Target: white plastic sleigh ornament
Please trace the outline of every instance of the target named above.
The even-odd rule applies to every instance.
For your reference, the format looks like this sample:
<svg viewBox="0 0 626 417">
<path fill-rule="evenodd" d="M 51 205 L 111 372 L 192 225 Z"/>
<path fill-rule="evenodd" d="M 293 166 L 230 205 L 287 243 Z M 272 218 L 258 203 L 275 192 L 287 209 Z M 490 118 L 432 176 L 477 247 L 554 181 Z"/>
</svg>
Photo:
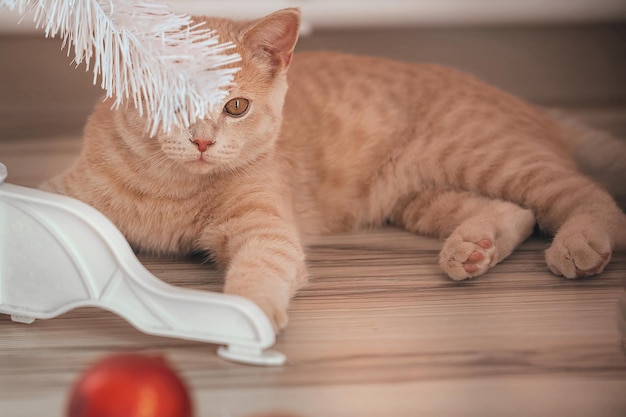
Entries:
<svg viewBox="0 0 626 417">
<path fill-rule="evenodd" d="M 0 162 L 0 313 L 9 314 L 14 322 L 31 323 L 36 319 L 50 319 L 77 307 L 94 306 L 109 310 L 123 317 L 139 330 L 145 333 L 224 345 L 217 350 L 219 356 L 234 361 L 259 365 L 283 365 L 286 359 L 282 353 L 266 349 L 275 344 L 275 335 L 270 321 L 256 304 L 239 296 L 174 287 L 156 278 L 139 262 L 122 233 L 102 214 L 91 206 L 69 197 L 5 183 L 8 169 Z"/>
</svg>

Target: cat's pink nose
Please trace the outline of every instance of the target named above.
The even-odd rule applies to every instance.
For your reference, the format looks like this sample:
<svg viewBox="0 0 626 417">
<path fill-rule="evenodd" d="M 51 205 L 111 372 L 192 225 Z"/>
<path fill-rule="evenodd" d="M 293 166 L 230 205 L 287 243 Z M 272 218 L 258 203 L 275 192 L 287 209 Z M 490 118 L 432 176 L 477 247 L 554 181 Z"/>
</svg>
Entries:
<svg viewBox="0 0 626 417">
<path fill-rule="evenodd" d="M 200 152 L 205 152 L 209 146 L 213 145 L 216 141 L 209 139 L 195 139 L 191 141 L 196 144 Z"/>
</svg>

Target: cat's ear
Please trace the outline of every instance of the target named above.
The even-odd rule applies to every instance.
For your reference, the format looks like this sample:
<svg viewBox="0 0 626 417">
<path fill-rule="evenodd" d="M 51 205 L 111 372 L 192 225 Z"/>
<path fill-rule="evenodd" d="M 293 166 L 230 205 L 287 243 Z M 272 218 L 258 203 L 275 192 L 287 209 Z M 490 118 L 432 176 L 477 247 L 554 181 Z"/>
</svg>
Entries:
<svg viewBox="0 0 626 417">
<path fill-rule="evenodd" d="M 244 47 L 252 51 L 254 56 L 264 59 L 272 66 L 272 73 L 277 73 L 286 70 L 289 66 L 298 37 L 300 22 L 300 11 L 296 8 L 287 8 L 273 13 L 263 18 L 252 22 L 241 31 L 240 40 Z"/>
</svg>

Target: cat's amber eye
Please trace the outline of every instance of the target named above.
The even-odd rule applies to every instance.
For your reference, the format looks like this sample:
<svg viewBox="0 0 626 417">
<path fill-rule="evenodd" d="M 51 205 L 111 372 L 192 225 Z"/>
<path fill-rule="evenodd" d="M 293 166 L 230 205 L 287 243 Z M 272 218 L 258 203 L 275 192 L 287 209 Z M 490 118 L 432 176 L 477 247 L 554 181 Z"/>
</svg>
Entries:
<svg viewBox="0 0 626 417">
<path fill-rule="evenodd" d="M 249 100 L 242 98 L 234 98 L 227 102 L 224 108 L 224 112 L 233 117 L 240 117 L 244 115 L 248 110 L 250 106 Z"/>
</svg>

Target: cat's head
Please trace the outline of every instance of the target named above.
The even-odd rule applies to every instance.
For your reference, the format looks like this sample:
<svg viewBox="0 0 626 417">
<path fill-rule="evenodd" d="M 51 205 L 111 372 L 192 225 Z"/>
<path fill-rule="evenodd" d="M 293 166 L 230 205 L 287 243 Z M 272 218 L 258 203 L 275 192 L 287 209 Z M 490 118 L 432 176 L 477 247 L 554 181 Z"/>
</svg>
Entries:
<svg viewBox="0 0 626 417">
<path fill-rule="evenodd" d="M 234 77 L 234 83 L 224 101 L 202 120 L 196 122 L 188 129 L 173 129 L 169 134 L 159 133 L 156 137 L 148 139 L 143 135 L 143 141 L 158 141 L 158 157 L 150 155 L 151 160 L 185 173 L 204 174 L 226 172 L 248 164 L 274 147 L 282 121 L 282 110 L 287 87 L 286 74 L 298 36 L 300 17 L 298 9 L 282 9 L 261 19 L 249 21 L 235 21 L 217 18 L 194 18 L 206 22 L 206 26 L 216 31 L 221 42 L 232 42 L 235 46 L 234 51 L 241 55 L 242 60 L 233 66 L 241 67 Z M 145 120 L 140 119 L 136 110 L 127 108 L 124 115 L 129 125 L 134 125 L 134 129 L 145 129 Z M 156 151 L 155 143 L 137 143 L 132 145 L 141 147 L 145 154 Z"/>
</svg>

